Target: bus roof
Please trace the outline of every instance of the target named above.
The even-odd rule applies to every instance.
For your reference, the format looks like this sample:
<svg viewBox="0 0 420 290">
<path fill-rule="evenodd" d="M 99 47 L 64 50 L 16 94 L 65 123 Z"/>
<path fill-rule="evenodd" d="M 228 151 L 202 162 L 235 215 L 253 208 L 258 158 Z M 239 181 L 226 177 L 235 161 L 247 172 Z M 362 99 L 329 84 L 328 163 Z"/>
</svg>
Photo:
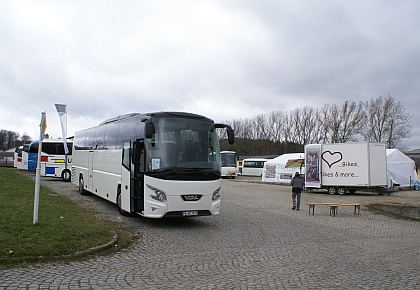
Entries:
<svg viewBox="0 0 420 290">
<path fill-rule="evenodd" d="M 267 161 L 270 159 L 260 158 L 247 158 L 243 159 L 243 161 Z"/>
</svg>

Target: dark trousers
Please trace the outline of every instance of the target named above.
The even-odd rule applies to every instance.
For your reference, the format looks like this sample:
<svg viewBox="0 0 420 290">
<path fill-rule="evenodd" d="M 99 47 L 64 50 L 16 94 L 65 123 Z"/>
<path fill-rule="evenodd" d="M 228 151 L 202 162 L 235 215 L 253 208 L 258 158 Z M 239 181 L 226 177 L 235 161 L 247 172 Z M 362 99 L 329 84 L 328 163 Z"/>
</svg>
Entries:
<svg viewBox="0 0 420 290">
<path fill-rule="evenodd" d="M 300 208 L 301 199 L 301 195 L 302 189 L 301 188 L 292 188 L 292 194 L 293 208 L 301 209 Z"/>
</svg>

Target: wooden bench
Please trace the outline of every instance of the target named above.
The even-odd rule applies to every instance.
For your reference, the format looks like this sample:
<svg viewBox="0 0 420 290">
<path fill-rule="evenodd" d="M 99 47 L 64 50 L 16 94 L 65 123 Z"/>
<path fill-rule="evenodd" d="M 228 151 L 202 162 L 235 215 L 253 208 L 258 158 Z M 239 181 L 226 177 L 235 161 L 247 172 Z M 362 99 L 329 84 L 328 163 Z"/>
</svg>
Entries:
<svg viewBox="0 0 420 290">
<path fill-rule="evenodd" d="M 312 213 L 314 216 L 314 210 L 316 205 L 323 205 L 330 206 L 340 204 L 338 203 L 333 203 L 325 202 L 323 203 L 307 203 L 307 204 L 309 207 L 309 213 L 310 215 L 311 211 L 312 208 Z"/>
<path fill-rule="evenodd" d="M 330 209 L 330 215 L 334 216 L 334 218 L 337 214 L 337 210 L 339 206 L 354 206 L 354 214 L 356 214 L 360 215 L 360 210 L 361 204 L 359 203 L 352 203 L 344 204 L 338 203 L 336 204 L 331 204 L 329 205 Z"/>
</svg>

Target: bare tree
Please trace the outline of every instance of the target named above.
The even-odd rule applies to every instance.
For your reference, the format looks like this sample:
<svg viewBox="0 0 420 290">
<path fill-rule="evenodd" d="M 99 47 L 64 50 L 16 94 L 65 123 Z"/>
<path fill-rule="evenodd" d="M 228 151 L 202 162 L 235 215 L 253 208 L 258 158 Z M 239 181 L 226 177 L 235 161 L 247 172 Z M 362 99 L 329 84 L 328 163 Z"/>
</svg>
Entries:
<svg viewBox="0 0 420 290">
<path fill-rule="evenodd" d="M 303 145 L 314 143 L 344 143 L 350 141 L 359 141 L 363 139 L 370 142 L 386 142 L 391 149 L 398 146 L 403 139 L 409 137 L 411 127 L 410 123 L 413 116 L 409 114 L 404 106 L 390 97 L 384 98 L 380 97 L 365 103 L 346 100 L 340 107 L 335 104 L 326 104 L 318 110 L 310 107 L 297 108 L 289 112 L 279 111 L 273 111 L 268 114 L 257 115 L 251 119 L 236 119 L 231 122 L 225 121 L 224 123 L 231 124 L 238 142 L 235 146 L 238 151 L 251 155 L 255 152 L 267 152 L 271 150 L 275 155 L 277 151 L 286 152 L 295 152 L 295 150 L 301 150 Z M 226 134 L 222 129 L 218 136 L 222 139 L 226 139 Z"/>
<path fill-rule="evenodd" d="M 33 141 L 31 137 L 25 133 L 21 136 L 21 139 L 23 143 L 24 144 L 28 144 L 32 142 Z"/>
<path fill-rule="evenodd" d="M 291 112 L 291 118 L 293 126 L 292 125 L 293 130 L 294 140 L 297 144 L 305 145 L 313 142 L 317 139 L 318 131 L 318 124 L 317 126 L 318 120 L 317 111 L 311 107 L 306 107 L 302 108 L 297 108 Z"/>
<path fill-rule="evenodd" d="M 273 128 L 274 124 L 272 122 L 272 115 L 269 113 L 265 113 L 267 114 L 262 114 L 255 117 L 254 120 L 255 128 L 257 135 L 257 139 L 266 140 L 273 140 L 272 138 L 273 132 Z"/>
<path fill-rule="evenodd" d="M 0 132 L 0 150 L 4 150 L 16 147 L 16 146 L 20 145 L 19 140 L 20 135 L 16 132 L 3 129 L 1 129 Z"/>
<path fill-rule="evenodd" d="M 348 141 L 356 141 L 358 136 L 362 131 L 363 122 L 364 118 L 363 103 L 356 104 L 354 101 L 350 101 L 346 100 L 339 108 L 336 104 L 324 108 L 328 108 L 328 112 L 324 111 L 324 115 L 326 119 L 324 121 L 328 123 L 328 127 L 327 131 L 330 139 L 330 143 L 344 143 Z"/>
<path fill-rule="evenodd" d="M 399 101 L 397 102 L 390 96 L 384 98 L 381 96 L 365 103 L 366 116 L 366 120 L 364 128 L 363 135 L 366 141 L 377 142 L 386 142 L 388 147 L 389 148 L 393 148 L 399 145 L 404 138 L 408 138 L 411 130 L 411 122 L 413 115 L 409 114 L 406 109 Z"/>
<path fill-rule="evenodd" d="M 330 132 L 330 106 L 329 104 L 325 104 L 322 108 L 319 109 L 317 114 L 318 122 L 318 135 L 316 141 L 315 139 L 315 143 L 329 143 L 330 141 L 329 130 Z"/>
<path fill-rule="evenodd" d="M 339 129 L 338 140 L 340 143 L 344 143 L 348 141 L 356 141 L 359 135 L 362 131 L 365 114 L 363 110 L 363 103 L 359 102 L 357 105 L 355 102 L 346 100 L 341 107 L 340 113 L 340 117 L 342 121 Z"/>
<path fill-rule="evenodd" d="M 0 132 L 0 150 L 8 149 L 7 148 L 7 130 L 1 129 Z"/>
<path fill-rule="evenodd" d="M 284 129 L 284 121 L 286 117 L 286 114 L 282 111 L 272 111 L 269 117 L 270 121 L 269 121 L 271 129 L 270 132 L 271 133 L 270 138 L 273 142 L 282 142 L 284 139 L 285 134 Z"/>
</svg>

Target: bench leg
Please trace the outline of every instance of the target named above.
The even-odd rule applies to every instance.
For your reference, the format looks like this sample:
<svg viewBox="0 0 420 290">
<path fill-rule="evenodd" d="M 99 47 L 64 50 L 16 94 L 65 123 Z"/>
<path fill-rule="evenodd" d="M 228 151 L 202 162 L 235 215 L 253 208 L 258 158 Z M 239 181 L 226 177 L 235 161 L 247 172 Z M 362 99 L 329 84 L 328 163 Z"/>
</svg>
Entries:
<svg viewBox="0 0 420 290">
<path fill-rule="evenodd" d="M 354 214 L 360 215 L 360 206 L 355 205 L 357 206 L 355 206 Z"/>
<path fill-rule="evenodd" d="M 335 217 L 336 217 L 337 213 L 337 210 L 338 206 L 330 206 L 330 217 L 331 215 Z"/>
<path fill-rule="evenodd" d="M 309 205 L 309 215 L 311 213 L 311 209 L 312 209 L 312 213 L 314 216 L 314 211 L 315 205 Z"/>
</svg>

